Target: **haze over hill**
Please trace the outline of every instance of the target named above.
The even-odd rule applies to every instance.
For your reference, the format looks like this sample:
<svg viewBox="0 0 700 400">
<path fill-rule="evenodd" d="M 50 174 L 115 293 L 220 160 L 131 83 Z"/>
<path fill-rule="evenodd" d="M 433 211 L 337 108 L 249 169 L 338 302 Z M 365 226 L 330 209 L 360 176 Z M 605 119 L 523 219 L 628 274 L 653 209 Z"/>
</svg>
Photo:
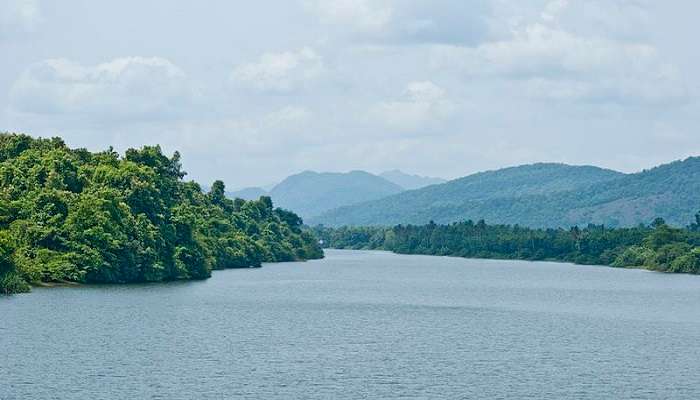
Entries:
<svg viewBox="0 0 700 400">
<path fill-rule="evenodd" d="M 240 198 L 246 200 L 255 200 L 262 196 L 268 196 L 269 192 L 263 188 L 259 187 L 249 187 L 238 190 L 225 193 L 227 197 L 232 198 Z"/>
<path fill-rule="evenodd" d="M 406 190 L 412 190 L 417 189 L 435 184 L 439 184 L 447 181 L 441 178 L 429 177 L 408 174 L 396 169 L 392 170 L 386 171 L 378 175 L 400 186 Z"/>
<path fill-rule="evenodd" d="M 421 188 L 429 185 L 446 182 L 444 179 L 407 174 L 396 169 L 376 175 L 363 171 L 353 171 L 346 173 L 320 173 L 308 171 L 293 175 L 287 178 L 280 183 L 267 188 L 259 187 L 249 187 L 226 193 L 229 198 L 241 198 L 247 200 L 256 200 L 261 196 L 270 196 L 281 207 L 298 210 L 303 217 L 316 216 L 335 208 L 354 204 L 383 197 L 406 190 Z"/>
<path fill-rule="evenodd" d="M 663 217 L 671 224 L 682 225 L 688 224 L 700 206 L 700 158 L 695 157 L 661 166 L 635 174 L 626 174 L 590 166 L 572 166 L 561 164 L 533 164 L 474 174 L 442 184 L 405 192 L 385 198 L 332 210 L 306 222 L 331 226 L 350 225 L 369 225 L 422 224 L 432 220 L 438 223 L 448 223 L 468 219 L 484 219 L 488 222 L 515 224 L 537 227 L 563 227 L 593 223 L 614 226 L 627 226 L 649 222 L 656 217 Z"/>
<path fill-rule="evenodd" d="M 304 218 L 316 216 L 335 208 L 381 198 L 401 192 L 403 188 L 385 179 L 364 171 L 353 171 L 345 173 L 321 173 L 310 171 L 306 171 L 288 177 L 278 184 L 268 192 L 256 191 L 253 187 L 237 193 L 245 195 L 252 195 L 263 194 L 271 196 L 277 206 L 287 209 L 293 209 Z"/>
</svg>

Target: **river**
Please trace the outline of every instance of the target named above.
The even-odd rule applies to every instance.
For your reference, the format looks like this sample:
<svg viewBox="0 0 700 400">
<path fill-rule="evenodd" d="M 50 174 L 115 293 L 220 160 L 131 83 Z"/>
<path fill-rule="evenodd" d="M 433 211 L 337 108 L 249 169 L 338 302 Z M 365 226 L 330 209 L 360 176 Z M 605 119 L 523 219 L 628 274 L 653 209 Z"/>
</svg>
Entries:
<svg viewBox="0 0 700 400">
<path fill-rule="evenodd" d="M 458 259 L 443 257 L 397 255 L 385 252 L 328 250 L 326 259 L 301 263 L 266 264 L 263 268 L 217 271 L 206 281 L 159 284 L 35 288 L 32 293 L 0 298 L 0 399 L 441 399 L 474 398 L 545 399 L 700 399 L 700 277 L 557 263 Z"/>
</svg>

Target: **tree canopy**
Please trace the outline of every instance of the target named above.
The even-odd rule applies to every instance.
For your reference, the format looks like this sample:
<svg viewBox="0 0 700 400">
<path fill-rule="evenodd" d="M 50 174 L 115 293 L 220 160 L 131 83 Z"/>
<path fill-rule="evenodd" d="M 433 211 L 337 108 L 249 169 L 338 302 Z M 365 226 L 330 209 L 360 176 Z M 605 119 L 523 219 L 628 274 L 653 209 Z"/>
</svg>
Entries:
<svg viewBox="0 0 700 400">
<path fill-rule="evenodd" d="M 513 225 L 488 225 L 482 220 L 477 222 L 467 221 L 445 225 L 439 225 L 432 222 L 425 225 L 398 225 L 391 228 L 377 227 L 352 227 L 330 228 L 319 226 L 314 229 L 327 247 L 346 249 L 380 249 L 406 254 L 419 254 L 481 258 L 564 261 L 585 264 L 607 265 L 617 267 L 638 267 L 665 272 L 700 273 L 700 233 L 698 229 L 700 214 L 698 220 L 685 229 L 670 227 L 662 218 L 656 218 L 650 226 L 641 225 L 633 228 L 610 228 L 600 225 L 590 225 L 584 228 L 574 227 L 567 229 L 534 229 Z"/>
<path fill-rule="evenodd" d="M 209 193 L 204 193 L 196 182 L 185 182 L 179 152 L 168 158 L 157 145 L 127 150 L 122 157 L 111 149 L 95 153 L 82 149 L 70 149 L 60 138 L 40 139 L 18 134 L 0 134 L 0 293 L 26 292 L 31 282 L 141 282 L 208 278 L 214 269 L 258 266 L 262 263 L 320 258 L 324 255 L 312 233 L 301 229 L 302 221 L 294 212 L 274 208 L 269 196 L 252 201 L 226 199 L 224 182 L 215 181 Z"/>
</svg>

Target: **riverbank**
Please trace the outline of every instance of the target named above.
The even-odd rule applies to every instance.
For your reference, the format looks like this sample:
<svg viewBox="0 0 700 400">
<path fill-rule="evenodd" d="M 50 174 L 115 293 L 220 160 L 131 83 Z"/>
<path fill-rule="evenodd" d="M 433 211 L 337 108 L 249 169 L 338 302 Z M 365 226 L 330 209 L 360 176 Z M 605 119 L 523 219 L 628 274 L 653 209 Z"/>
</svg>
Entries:
<svg viewBox="0 0 700 400">
<path fill-rule="evenodd" d="M 583 265 L 602 265 L 620 268 L 641 268 L 660 272 L 700 274 L 700 224 L 693 224 L 684 229 L 672 227 L 657 219 L 652 225 L 629 228 L 610 228 L 592 225 L 585 228 L 557 229 L 535 229 L 506 225 L 488 225 L 482 221 L 475 223 L 469 221 L 447 225 L 430 224 L 421 226 L 401 225 L 390 228 L 382 227 L 346 227 L 336 228 L 318 227 L 314 229 L 317 236 L 322 239 L 326 247 L 342 249 L 362 249 L 385 250 L 401 254 L 414 254 L 489 259 L 568 262 Z"/>
</svg>

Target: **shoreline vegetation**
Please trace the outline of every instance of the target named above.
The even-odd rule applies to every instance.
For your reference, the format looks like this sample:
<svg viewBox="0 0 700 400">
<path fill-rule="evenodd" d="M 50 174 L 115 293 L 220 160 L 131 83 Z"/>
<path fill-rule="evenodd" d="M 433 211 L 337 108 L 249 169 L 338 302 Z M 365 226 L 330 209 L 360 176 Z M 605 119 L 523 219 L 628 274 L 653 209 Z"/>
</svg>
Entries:
<svg viewBox="0 0 700 400">
<path fill-rule="evenodd" d="M 663 272 L 700 274 L 700 213 L 696 214 L 695 221 L 684 228 L 673 227 L 659 217 L 649 225 L 624 228 L 611 228 L 601 225 L 569 228 L 529 228 L 516 225 L 489 225 L 483 220 L 476 222 L 470 220 L 442 225 L 432 222 L 422 225 L 324 227 L 306 228 L 297 213 L 274 207 L 270 196 L 261 196 L 258 200 L 228 199 L 223 181 L 215 181 L 206 193 L 197 182 L 185 181 L 179 153 L 167 158 L 158 146 L 128 149 L 122 157 L 111 148 L 100 152 L 69 148 L 60 138 L 42 139 L 20 134 L 0 133 L 0 294 L 27 292 L 32 286 L 56 286 L 86 283 L 129 283 L 205 279 L 218 269 L 259 267 L 264 262 L 300 261 L 324 257 L 319 238 L 325 248 L 383 250 L 401 254 L 431 255 L 490 259 L 569 262 L 577 264 L 646 269 Z"/>
<path fill-rule="evenodd" d="M 323 252 L 312 232 L 303 229 L 303 220 L 293 212 L 274 207 L 270 197 L 252 201 L 226 199 L 224 182 L 216 181 L 205 194 L 198 183 L 184 181 L 179 152 L 167 158 L 158 146 L 145 146 L 140 149 L 128 149 L 122 157 L 111 149 L 99 152 L 70 148 L 59 138 L 45 139 L 19 134 L 0 133 L 0 295 L 30 291 L 30 284 L 101 283 L 126 283 L 205 279 L 216 269 L 258 267 L 264 262 L 298 261 L 322 258 Z"/>
<path fill-rule="evenodd" d="M 383 250 L 401 254 L 447 256 L 488 259 L 568 262 L 581 265 L 599 265 L 621 268 L 640 268 L 658 272 L 700 274 L 700 212 L 693 223 L 684 228 L 671 227 L 660 217 L 651 224 L 628 228 L 609 228 L 598 225 L 590 225 L 584 228 L 574 227 L 568 229 L 536 229 L 510 225 L 488 225 L 483 220 L 476 222 L 466 221 L 444 225 L 432 223 L 424 225 L 399 225 L 392 227 L 348 227 L 332 228 L 317 226 L 313 228 L 315 233 L 323 242 L 324 248 L 347 249 Z"/>
</svg>

